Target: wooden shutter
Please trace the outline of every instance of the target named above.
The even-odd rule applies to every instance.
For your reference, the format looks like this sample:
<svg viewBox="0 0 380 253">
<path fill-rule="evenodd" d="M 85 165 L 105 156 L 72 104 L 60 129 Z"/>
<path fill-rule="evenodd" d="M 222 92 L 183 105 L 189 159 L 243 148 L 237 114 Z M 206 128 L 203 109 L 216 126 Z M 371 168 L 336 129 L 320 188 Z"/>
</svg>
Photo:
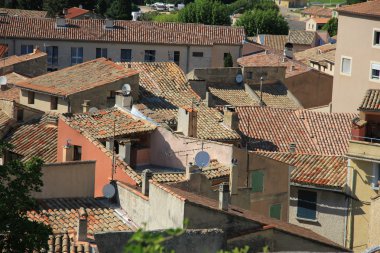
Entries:
<svg viewBox="0 0 380 253">
<path fill-rule="evenodd" d="M 251 179 L 252 189 L 253 192 L 263 192 L 263 183 L 264 175 L 263 171 L 253 171 L 251 175 Z"/>
<path fill-rule="evenodd" d="M 271 205 L 270 210 L 270 217 L 272 218 L 279 219 L 280 221 L 281 217 L 281 204 L 273 204 L 275 205 Z"/>
</svg>

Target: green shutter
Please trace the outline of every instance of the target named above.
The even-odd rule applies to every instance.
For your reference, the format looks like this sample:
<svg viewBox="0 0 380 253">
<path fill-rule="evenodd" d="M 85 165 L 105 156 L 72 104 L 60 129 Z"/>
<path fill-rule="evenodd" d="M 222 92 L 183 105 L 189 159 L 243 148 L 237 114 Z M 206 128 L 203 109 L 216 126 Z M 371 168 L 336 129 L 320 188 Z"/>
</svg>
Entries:
<svg viewBox="0 0 380 253">
<path fill-rule="evenodd" d="M 270 210 L 270 217 L 272 218 L 279 219 L 280 221 L 281 217 L 281 204 L 273 204 L 275 205 L 271 205 Z"/>
<path fill-rule="evenodd" d="M 261 171 L 253 171 L 251 175 L 251 179 L 252 189 L 253 192 L 263 192 L 263 183 L 264 173 Z"/>
</svg>

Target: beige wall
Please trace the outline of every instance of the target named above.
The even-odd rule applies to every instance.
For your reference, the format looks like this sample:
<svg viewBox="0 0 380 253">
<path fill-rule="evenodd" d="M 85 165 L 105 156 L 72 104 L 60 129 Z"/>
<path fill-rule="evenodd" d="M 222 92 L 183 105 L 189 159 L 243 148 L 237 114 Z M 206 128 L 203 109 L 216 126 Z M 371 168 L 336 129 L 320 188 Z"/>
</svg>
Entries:
<svg viewBox="0 0 380 253">
<path fill-rule="evenodd" d="M 78 162 L 73 162 L 49 164 L 45 164 L 42 169 L 43 176 L 42 177 L 43 184 L 42 191 L 37 193 L 33 193 L 32 196 L 36 198 L 66 198 L 89 197 L 94 197 L 95 168 L 95 161 L 76 161 Z"/>
<path fill-rule="evenodd" d="M 26 90 L 21 90 L 20 103 L 20 104 L 39 110 L 47 112 L 48 111 L 52 111 L 60 113 L 64 113 L 68 112 L 68 106 L 67 101 L 63 100 L 62 96 L 58 98 L 58 105 L 57 110 L 51 110 L 51 99 L 52 95 L 41 93 L 35 92 L 35 97 L 34 104 L 29 104 L 28 101 L 28 91 Z"/>
<path fill-rule="evenodd" d="M 6 67 L 2 68 L 0 68 L 0 75 L 3 75 L 8 73 L 15 72 L 28 77 L 35 77 L 46 73 L 47 71 L 47 54 L 41 54 L 41 56 L 39 57 L 35 57 L 31 59 L 22 61 Z M 9 55 L 13 55 L 10 52 Z M 21 50 L 21 45 L 20 47 L 20 52 Z M 9 43 L 8 46 L 10 46 Z"/>
<path fill-rule="evenodd" d="M 380 62 L 380 48 L 376 47 L 373 47 L 373 38 L 374 28 L 380 28 L 379 20 L 374 20 L 362 17 L 351 17 L 344 14 L 339 16 L 337 44 L 335 59 L 335 64 L 336 64 L 334 76 L 333 99 L 333 104 L 332 108 L 333 112 L 356 112 L 364 96 L 367 89 L 379 89 L 379 82 L 370 81 L 370 62 L 375 61 Z M 343 56 L 352 57 L 352 68 L 350 76 L 344 75 L 340 73 L 341 67 L 341 57 Z"/>
<path fill-rule="evenodd" d="M 306 31 L 316 31 L 317 29 L 317 24 L 314 19 L 309 19 L 306 23 Z"/>
<path fill-rule="evenodd" d="M 58 46 L 58 60 L 59 68 L 63 68 L 71 65 L 71 47 L 83 47 L 83 51 L 84 61 L 95 59 L 96 55 L 96 48 L 108 48 L 107 57 L 110 58 L 115 62 L 120 61 L 120 49 L 132 49 L 132 61 L 142 62 L 144 59 L 145 50 L 156 50 L 156 61 L 169 61 L 169 54 L 172 55 L 174 51 L 180 51 L 180 66 L 185 73 L 186 73 L 197 67 L 224 67 L 223 57 L 224 53 L 230 52 L 234 61 L 241 56 L 240 51 L 241 46 L 225 46 L 221 45 L 207 46 L 166 45 L 142 44 L 127 44 L 113 43 L 73 41 L 33 40 L 20 39 L 14 40 L 9 39 L 5 42 L 9 45 L 9 54 L 21 54 L 21 44 L 30 44 L 38 47 L 44 51 L 46 46 Z M 203 57 L 193 57 L 192 52 L 203 52 Z"/>
<path fill-rule="evenodd" d="M 380 208 L 380 200 L 378 196 L 371 200 L 370 215 L 369 230 L 369 234 L 368 247 L 372 247 L 380 245 L 380 216 L 378 215 Z"/>
</svg>

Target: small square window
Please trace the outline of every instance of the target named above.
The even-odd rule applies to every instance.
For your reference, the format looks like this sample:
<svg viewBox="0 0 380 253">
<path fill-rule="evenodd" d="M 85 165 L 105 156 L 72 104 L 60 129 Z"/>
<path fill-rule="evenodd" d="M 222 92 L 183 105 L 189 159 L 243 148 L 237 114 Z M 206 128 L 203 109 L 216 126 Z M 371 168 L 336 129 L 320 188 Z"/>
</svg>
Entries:
<svg viewBox="0 0 380 253">
<path fill-rule="evenodd" d="M 145 50 L 144 61 L 147 62 L 155 62 L 156 58 L 155 60 L 156 56 L 156 51 L 154 50 Z"/>
<path fill-rule="evenodd" d="M 83 147 L 74 145 L 74 155 L 73 160 L 76 161 L 80 161 L 81 159 L 82 152 L 82 148 Z"/>
<path fill-rule="evenodd" d="M 194 52 L 192 53 L 193 57 L 203 57 L 203 52 Z"/>
<path fill-rule="evenodd" d="M 254 72 L 251 71 L 247 72 L 247 79 L 253 79 L 253 73 Z"/>
<path fill-rule="evenodd" d="M 371 63 L 371 79 L 374 80 L 380 80 L 380 64 L 378 63 Z"/>
<path fill-rule="evenodd" d="M 376 46 L 380 46 L 380 31 L 374 31 L 374 38 L 373 45 Z"/>
<path fill-rule="evenodd" d="M 107 48 L 96 48 L 96 58 L 100 58 L 102 57 L 107 58 Z"/>
<path fill-rule="evenodd" d="M 342 57 L 341 68 L 341 73 L 348 75 L 352 74 L 351 73 L 351 67 L 352 59 L 350 58 Z"/>
<path fill-rule="evenodd" d="M 31 91 L 28 91 L 28 104 L 34 104 L 35 100 L 35 93 Z"/>
</svg>

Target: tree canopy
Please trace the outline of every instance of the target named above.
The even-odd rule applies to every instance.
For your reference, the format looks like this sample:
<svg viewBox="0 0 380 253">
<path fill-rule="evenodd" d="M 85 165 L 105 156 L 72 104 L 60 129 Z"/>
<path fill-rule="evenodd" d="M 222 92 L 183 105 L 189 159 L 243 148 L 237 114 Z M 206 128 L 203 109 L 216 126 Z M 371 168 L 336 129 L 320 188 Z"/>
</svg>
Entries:
<svg viewBox="0 0 380 253">
<path fill-rule="evenodd" d="M 337 35 L 338 27 L 338 19 L 334 17 L 330 19 L 322 28 L 322 29 L 327 31 L 328 32 L 330 36 L 334 36 Z"/>
<path fill-rule="evenodd" d="M 34 250 L 39 250 L 43 248 L 47 249 L 48 237 L 52 232 L 50 228 L 44 224 L 28 220 L 26 215 L 27 211 L 38 207 L 35 199 L 31 196 L 31 192 L 36 192 L 40 191 L 43 184 L 41 178 L 43 161 L 38 158 L 34 158 L 24 163 L 18 160 L 12 160 L 4 165 L 0 165 L 0 252 L 31 252 Z M 3 152 L 5 148 L 11 148 L 8 144 L 0 143 L 0 151 Z"/>
<path fill-rule="evenodd" d="M 121 20 L 131 20 L 132 18 L 131 11 L 132 13 L 132 4 L 131 0 L 114 0 L 108 9 L 106 13 L 106 16 L 114 19 Z"/>
<path fill-rule="evenodd" d="M 179 12 L 178 18 L 180 22 L 189 23 L 200 23 L 210 25 L 230 25 L 231 21 L 230 22 L 229 11 L 228 6 L 223 4 L 219 1 L 207 0 L 195 0 L 195 2 L 189 4 Z"/>
</svg>

